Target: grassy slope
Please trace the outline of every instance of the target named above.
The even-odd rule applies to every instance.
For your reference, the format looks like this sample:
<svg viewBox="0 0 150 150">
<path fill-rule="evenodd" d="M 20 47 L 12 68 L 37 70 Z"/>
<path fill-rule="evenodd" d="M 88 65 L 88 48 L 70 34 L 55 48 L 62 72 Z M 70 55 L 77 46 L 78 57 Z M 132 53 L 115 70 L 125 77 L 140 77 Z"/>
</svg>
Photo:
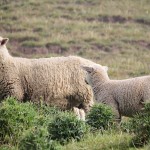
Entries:
<svg viewBox="0 0 150 150">
<path fill-rule="evenodd" d="M 149 65 L 150 49 L 150 1 L 148 0 L 93 0 L 31 0 L 25 1 L 13 0 L 0 0 L 0 36 L 11 38 L 8 46 L 11 50 L 12 54 L 17 56 L 36 57 L 42 56 L 43 57 L 66 55 L 75 54 L 92 60 L 104 65 L 109 66 L 109 74 L 111 78 L 117 78 L 119 79 L 136 76 L 145 75 L 150 73 Z M 99 149 L 100 142 L 102 147 L 109 141 L 118 142 L 119 137 L 123 141 L 124 137 L 131 138 L 126 135 L 119 135 L 112 135 L 101 137 L 98 135 L 94 137 L 88 137 L 83 143 L 72 143 L 66 146 L 66 149 L 84 149 L 83 146 L 87 149 L 95 148 L 93 149 Z M 108 146 L 108 149 L 113 149 Z M 24 52 L 27 53 L 25 56 Z M 128 145 L 128 140 L 126 141 Z M 149 149 L 148 147 L 144 149 Z M 116 149 L 115 145 L 114 149 Z"/>
<path fill-rule="evenodd" d="M 103 134 L 105 135 L 97 134 L 98 135 L 89 134 L 87 138 L 85 138 L 87 139 L 82 141 L 77 144 L 75 143 L 77 142 L 74 142 L 70 143 L 62 148 L 62 150 L 107 150 L 111 149 L 118 150 L 128 150 L 130 148 L 129 143 L 130 145 L 131 136 L 127 135 L 129 134 L 116 133 L 112 133 L 110 134 Z M 131 150 L 133 149 L 135 148 L 131 148 Z"/>
<path fill-rule="evenodd" d="M 4 0 L 0 2 L 0 30 L 1 36 L 6 36 L 10 38 L 9 47 L 14 55 L 23 55 L 23 52 L 37 54 L 31 56 L 38 57 L 40 56 L 45 57 L 61 55 L 68 55 L 73 54 L 88 58 L 104 65 L 107 65 L 111 68 L 109 72 L 112 78 L 126 78 L 130 76 L 137 76 L 150 73 L 149 68 L 150 41 L 149 43 L 150 36 L 150 2 L 147 0 L 125 0 L 127 1 L 119 0 L 93 0 L 50 0 L 31 0 L 25 1 L 13 0 Z M 43 55 L 36 55 L 39 53 L 43 53 Z"/>
</svg>

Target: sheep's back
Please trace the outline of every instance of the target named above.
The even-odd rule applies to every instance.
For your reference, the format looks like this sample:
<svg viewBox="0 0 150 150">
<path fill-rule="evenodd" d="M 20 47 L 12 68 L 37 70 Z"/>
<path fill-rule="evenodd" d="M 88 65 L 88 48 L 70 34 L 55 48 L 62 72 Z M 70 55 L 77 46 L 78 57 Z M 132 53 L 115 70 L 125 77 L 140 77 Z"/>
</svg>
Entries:
<svg viewBox="0 0 150 150">
<path fill-rule="evenodd" d="M 86 87 L 89 85 L 86 85 L 85 80 L 85 72 L 81 69 L 81 65 L 93 63 L 93 62 L 77 57 L 73 57 L 69 56 L 71 57 L 60 57 L 35 59 L 27 60 L 20 62 L 21 76 L 23 83 L 27 89 L 26 85 L 29 85 L 33 92 L 34 90 L 34 95 L 39 97 L 39 96 L 44 94 L 46 97 L 50 97 L 55 98 L 55 99 L 64 97 L 64 95 L 75 95 L 78 91 L 85 93 L 86 91 L 81 90 L 83 89 L 89 91 L 89 87 Z"/>
</svg>

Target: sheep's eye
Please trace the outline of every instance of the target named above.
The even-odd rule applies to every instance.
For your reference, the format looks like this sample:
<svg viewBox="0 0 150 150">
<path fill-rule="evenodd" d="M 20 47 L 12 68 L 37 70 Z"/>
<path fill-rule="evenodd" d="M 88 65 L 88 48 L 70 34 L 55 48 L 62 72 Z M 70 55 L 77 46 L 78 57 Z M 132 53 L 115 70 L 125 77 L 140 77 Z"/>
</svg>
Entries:
<svg viewBox="0 0 150 150">
<path fill-rule="evenodd" d="M 89 84 L 85 78 L 85 80 L 86 84 L 90 85 Z"/>
</svg>

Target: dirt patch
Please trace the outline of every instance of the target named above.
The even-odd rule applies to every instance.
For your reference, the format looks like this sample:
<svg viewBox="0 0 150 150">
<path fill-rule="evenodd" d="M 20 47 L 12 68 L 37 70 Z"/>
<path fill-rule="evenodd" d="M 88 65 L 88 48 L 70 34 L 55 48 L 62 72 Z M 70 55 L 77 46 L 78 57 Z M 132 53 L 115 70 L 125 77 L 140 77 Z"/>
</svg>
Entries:
<svg viewBox="0 0 150 150">
<path fill-rule="evenodd" d="M 56 43 L 57 44 L 53 43 L 47 43 L 46 45 L 46 49 L 47 48 L 49 53 L 55 53 L 60 54 L 64 52 L 65 51 L 67 51 L 67 48 L 66 48 L 61 45 Z"/>
<path fill-rule="evenodd" d="M 117 45 L 109 45 L 107 46 L 99 44 L 93 44 L 91 48 L 91 49 L 100 51 L 111 52 L 117 52 L 121 50 L 121 49 L 122 48 Z"/>
<path fill-rule="evenodd" d="M 5 26 L 3 25 L 2 27 L 3 31 L 11 33 L 16 32 L 21 32 L 26 31 L 26 29 L 20 28 L 14 28 L 8 25 L 9 26 Z"/>
<path fill-rule="evenodd" d="M 16 55 L 17 57 L 19 54 L 23 55 L 21 54 L 28 56 L 35 55 L 39 54 L 44 55 L 51 53 L 58 54 L 64 54 L 62 55 L 69 54 L 75 54 L 84 49 L 86 49 L 86 47 L 84 47 L 81 45 L 71 45 L 67 48 L 64 48 L 59 45 L 55 44 L 49 45 L 44 46 L 46 47 L 26 47 L 20 46 L 18 42 L 15 42 L 11 43 L 11 53 Z M 116 52 L 120 51 L 121 48 L 117 47 L 119 46 L 114 45 L 110 45 L 106 46 L 99 44 L 95 43 L 97 44 L 92 44 L 90 47 L 91 50 L 99 51 L 112 52 Z"/>
<path fill-rule="evenodd" d="M 86 19 L 89 21 L 93 21 L 96 20 L 101 22 L 110 23 L 125 23 L 133 20 L 131 19 L 133 18 L 128 17 L 128 18 L 123 17 L 119 15 L 113 16 L 104 16 L 100 15 L 96 18 L 90 18 Z"/>
<path fill-rule="evenodd" d="M 43 48 L 37 47 L 32 48 L 20 47 L 19 49 L 21 53 L 28 55 L 35 54 L 48 54 L 48 52 L 47 48 Z"/>
<path fill-rule="evenodd" d="M 42 47 L 20 47 L 16 49 L 19 49 L 19 51 L 17 51 L 27 55 L 42 54 L 47 54 L 52 53 L 61 54 L 65 52 L 66 51 L 68 51 L 66 49 L 58 45 L 48 45 L 50 46 Z"/>
<path fill-rule="evenodd" d="M 149 20 L 141 19 L 135 19 L 130 17 L 126 17 L 128 18 L 119 15 L 113 16 L 106 16 L 100 15 L 96 18 L 87 18 L 88 21 L 97 21 L 107 23 L 121 23 L 132 22 L 141 24 L 150 26 L 150 21 Z"/>
<path fill-rule="evenodd" d="M 73 20 L 73 18 L 71 16 L 67 15 L 62 15 L 61 18 L 68 20 Z"/>
<path fill-rule="evenodd" d="M 74 45 L 75 46 L 71 46 L 69 49 L 69 51 L 76 52 L 80 51 L 82 48 L 82 46 Z"/>
<path fill-rule="evenodd" d="M 99 16 L 98 20 L 103 22 L 110 23 L 125 23 L 131 21 L 131 18 L 126 18 L 118 15 L 116 16 Z"/>
<path fill-rule="evenodd" d="M 143 47 L 147 49 L 150 49 L 150 42 L 149 41 L 141 40 L 131 40 L 133 41 L 124 40 L 123 42 L 132 44 Z"/>
<path fill-rule="evenodd" d="M 134 21 L 137 23 L 146 25 L 150 26 L 150 21 L 149 20 L 141 19 L 135 19 Z"/>
</svg>

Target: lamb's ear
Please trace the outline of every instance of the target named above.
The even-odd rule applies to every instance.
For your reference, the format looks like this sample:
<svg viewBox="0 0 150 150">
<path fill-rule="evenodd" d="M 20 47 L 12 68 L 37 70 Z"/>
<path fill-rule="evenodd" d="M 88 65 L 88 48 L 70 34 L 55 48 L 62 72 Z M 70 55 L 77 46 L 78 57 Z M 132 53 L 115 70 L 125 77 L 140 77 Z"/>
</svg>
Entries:
<svg viewBox="0 0 150 150">
<path fill-rule="evenodd" d="M 107 73 L 108 70 L 108 67 L 107 66 L 103 66 L 103 67 Z"/>
<path fill-rule="evenodd" d="M 2 46 L 7 44 L 6 43 L 10 40 L 7 38 L 3 38 L 0 42 L 1 47 Z"/>
<path fill-rule="evenodd" d="M 89 73 L 90 73 L 94 70 L 93 67 L 87 66 L 81 66 L 81 68 Z"/>
</svg>

